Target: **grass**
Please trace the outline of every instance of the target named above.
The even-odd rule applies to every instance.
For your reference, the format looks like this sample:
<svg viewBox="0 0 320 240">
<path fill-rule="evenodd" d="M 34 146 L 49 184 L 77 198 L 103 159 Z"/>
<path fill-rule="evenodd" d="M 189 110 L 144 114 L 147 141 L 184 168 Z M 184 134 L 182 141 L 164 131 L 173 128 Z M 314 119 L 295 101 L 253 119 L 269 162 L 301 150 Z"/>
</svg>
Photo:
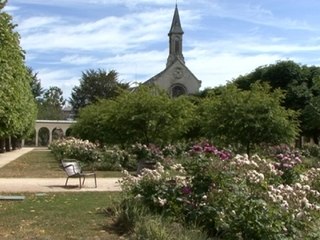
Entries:
<svg viewBox="0 0 320 240">
<path fill-rule="evenodd" d="M 29 193 L 17 193 L 9 195 L 24 195 L 26 198 L 21 201 L 0 201 L 0 239 L 10 240 L 23 239 L 44 239 L 49 240 L 71 239 L 95 240 L 104 239 L 113 240 L 121 238 L 113 229 L 112 224 L 112 219 L 106 215 L 104 209 L 113 205 L 115 201 L 119 198 L 121 193 L 117 192 L 73 192 L 71 193 L 47 193 L 43 194 Z M 21 177 L 65 177 L 64 172 L 59 168 L 59 164 L 50 151 L 40 151 L 34 150 L 24 155 L 0 169 L 0 178 Z M 121 173 L 112 173 L 108 172 L 104 173 L 98 172 L 98 176 L 119 176 Z M 7 193 L 0 193 L 0 195 L 8 195 Z"/>
<path fill-rule="evenodd" d="M 96 239 L 94 240 L 105 239 L 112 240 L 119 239 L 119 235 L 108 228 L 106 226 L 111 224 L 111 219 L 106 216 L 104 209 L 112 204 L 112 202 L 120 196 L 120 193 L 110 192 L 82 192 L 80 193 L 50 193 L 42 195 L 38 194 L 25 194 L 26 199 L 22 201 L 0 201 L 0 239 L 46 239 L 50 240 L 61 239 Z"/>
<path fill-rule="evenodd" d="M 49 151 L 42 151 L 34 150 L 26 154 L 11 162 L 0 169 L 0 178 L 11 178 L 9 177 L 18 178 L 51 178 L 60 178 L 58 177 L 65 178 L 65 173 L 61 170 L 59 166 L 59 162 L 55 159 L 53 154 Z M 96 171 L 98 177 L 122 177 L 121 172 L 111 171 Z"/>
</svg>

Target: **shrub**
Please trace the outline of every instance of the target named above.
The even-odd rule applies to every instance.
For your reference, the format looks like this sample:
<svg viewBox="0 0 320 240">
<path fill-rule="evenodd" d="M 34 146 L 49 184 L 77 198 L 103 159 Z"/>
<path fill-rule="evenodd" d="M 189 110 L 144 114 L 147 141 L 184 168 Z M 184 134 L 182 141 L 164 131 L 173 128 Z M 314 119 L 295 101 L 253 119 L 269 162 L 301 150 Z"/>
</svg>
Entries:
<svg viewBox="0 0 320 240">
<path fill-rule="evenodd" d="M 180 224 L 176 222 L 171 221 L 161 216 L 147 215 L 140 217 L 134 229 L 134 234 L 129 239 L 143 240 L 147 239 L 162 240 L 208 240 L 207 236 L 198 229 L 192 228 L 187 228 Z"/>
<path fill-rule="evenodd" d="M 196 225 L 210 236 L 225 239 L 296 239 L 307 239 L 308 235 L 316 233 L 320 209 L 319 200 L 320 193 L 317 189 L 319 185 L 320 170 L 316 169 L 308 171 L 293 183 L 286 184 L 282 177 L 283 172 L 275 167 L 276 162 L 272 160 L 262 159 L 256 155 L 251 157 L 238 155 L 228 160 L 222 160 L 215 155 L 197 154 L 187 159 L 183 165 L 173 165 L 170 173 L 159 162 L 154 170 L 146 169 L 142 171 L 141 175 L 134 177 L 127 173 L 122 182 L 123 191 L 129 194 L 132 199 L 138 199 L 152 212 L 173 218 L 185 224 Z M 312 177 L 319 180 L 309 181 L 311 186 L 305 181 Z M 172 171 L 177 171 L 175 176 L 172 176 Z"/>
<path fill-rule="evenodd" d="M 132 171 L 137 169 L 137 165 L 136 161 L 135 156 L 131 154 L 127 151 L 123 150 L 116 146 L 111 147 L 113 148 L 106 148 L 106 147 L 100 150 L 99 159 L 94 163 L 95 167 L 95 169 L 99 170 L 118 171 L 125 169 L 129 171 Z"/>
<path fill-rule="evenodd" d="M 303 146 L 303 150 L 308 151 L 309 155 L 312 157 L 318 157 L 319 159 L 320 155 L 320 146 L 319 146 L 315 144 L 307 144 Z"/>
<path fill-rule="evenodd" d="M 299 150 L 290 148 L 288 145 L 277 145 L 279 146 L 270 147 L 269 149 L 269 153 L 270 157 L 274 158 L 275 162 L 274 164 L 277 169 L 282 172 L 283 172 L 282 177 L 283 181 L 287 184 L 291 184 L 295 182 L 299 179 L 299 175 L 301 172 L 303 167 L 305 167 L 300 163 L 303 163 L 303 158 L 301 153 Z"/>
<path fill-rule="evenodd" d="M 60 139 L 52 142 L 49 146 L 49 148 L 58 160 L 62 160 L 64 158 L 69 158 L 76 159 L 82 162 L 87 163 L 91 163 L 97 161 L 99 157 L 99 154 L 96 145 L 86 140 L 77 139 L 72 137 L 68 137 L 70 138 Z"/>
</svg>

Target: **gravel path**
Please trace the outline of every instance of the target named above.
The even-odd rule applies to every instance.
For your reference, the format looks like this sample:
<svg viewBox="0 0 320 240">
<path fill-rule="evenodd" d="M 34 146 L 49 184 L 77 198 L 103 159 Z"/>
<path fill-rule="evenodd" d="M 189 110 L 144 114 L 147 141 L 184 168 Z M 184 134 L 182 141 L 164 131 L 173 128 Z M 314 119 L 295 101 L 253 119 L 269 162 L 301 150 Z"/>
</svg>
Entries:
<svg viewBox="0 0 320 240">
<path fill-rule="evenodd" d="M 97 188 L 94 187 L 94 182 L 93 178 L 89 177 L 86 178 L 85 185 L 80 189 L 78 186 L 78 178 L 70 179 L 69 178 L 68 187 L 64 187 L 65 182 L 67 178 L 0 178 L 0 193 L 13 192 L 34 192 L 38 193 L 41 192 L 73 192 L 78 191 L 82 192 L 87 191 L 120 191 L 121 189 L 119 183 L 118 184 L 119 178 L 97 178 Z M 18 150 L 11 152 L 0 154 L 0 168 L 12 161 L 16 159 L 26 153 L 33 150 L 33 148 L 23 148 Z"/>
</svg>

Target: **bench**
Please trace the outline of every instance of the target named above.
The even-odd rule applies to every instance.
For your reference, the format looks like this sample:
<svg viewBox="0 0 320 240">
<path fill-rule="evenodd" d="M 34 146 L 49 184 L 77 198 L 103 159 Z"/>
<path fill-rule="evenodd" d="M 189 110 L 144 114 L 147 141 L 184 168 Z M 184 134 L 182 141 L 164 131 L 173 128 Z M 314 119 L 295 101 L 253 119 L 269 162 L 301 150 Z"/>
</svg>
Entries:
<svg viewBox="0 0 320 240">
<path fill-rule="evenodd" d="M 69 178 L 78 178 L 79 180 L 79 188 L 81 189 L 82 186 L 84 186 L 84 184 L 86 177 L 91 176 L 95 177 L 94 178 L 95 184 L 95 188 L 97 188 L 96 172 L 83 172 L 80 165 L 79 161 L 78 161 L 74 159 L 64 159 L 62 160 L 61 161 L 61 166 L 65 173 L 66 173 L 67 177 L 65 184 L 65 187 L 67 187 L 68 182 Z"/>
</svg>

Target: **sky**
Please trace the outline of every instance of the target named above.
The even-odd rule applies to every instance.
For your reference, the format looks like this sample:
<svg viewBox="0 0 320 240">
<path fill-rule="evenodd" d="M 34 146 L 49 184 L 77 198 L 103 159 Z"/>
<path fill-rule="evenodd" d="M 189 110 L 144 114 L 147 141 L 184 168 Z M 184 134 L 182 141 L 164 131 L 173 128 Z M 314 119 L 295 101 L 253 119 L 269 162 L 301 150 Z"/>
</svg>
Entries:
<svg viewBox="0 0 320 240">
<path fill-rule="evenodd" d="M 26 64 L 36 72 L 43 88 L 47 89 L 51 86 L 57 86 L 63 90 L 65 99 L 69 99 L 74 86 L 79 86 L 82 72 L 92 69 L 116 70 L 119 74 L 119 81 L 132 84 L 145 81 L 165 69 L 168 53 L 168 35 L 177 1 L 182 27 L 184 31 L 183 42 L 183 53 L 186 65 L 202 83 L 201 89 L 223 85 L 241 75 L 247 74 L 260 66 L 276 63 L 281 60 L 292 60 L 299 64 L 319 66 L 320 58 L 320 0 L 196 0 L 40 0 L 9 0 L 4 10 L 11 15 L 21 37 L 21 46 L 26 52 Z"/>
</svg>

